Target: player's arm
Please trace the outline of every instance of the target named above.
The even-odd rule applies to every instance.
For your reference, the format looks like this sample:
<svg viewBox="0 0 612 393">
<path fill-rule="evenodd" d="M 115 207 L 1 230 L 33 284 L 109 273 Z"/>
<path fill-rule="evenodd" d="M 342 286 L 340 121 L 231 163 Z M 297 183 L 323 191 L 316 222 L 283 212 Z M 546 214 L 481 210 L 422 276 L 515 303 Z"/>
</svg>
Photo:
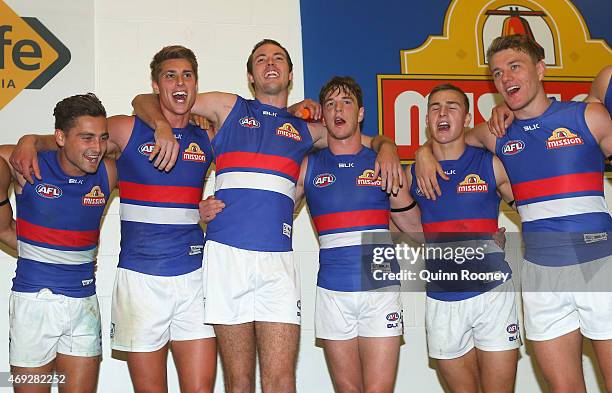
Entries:
<svg viewBox="0 0 612 393">
<path fill-rule="evenodd" d="M 36 135 L 30 134 L 20 138 L 11 155 L 8 161 L 14 170 L 23 175 L 26 180 L 33 184 L 33 180 L 32 173 L 38 180 L 42 180 L 37 158 L 37 153 L 43 151 L 58 150 L 58 146 L 56 142 L 55 135 Z M 109 132 L 109 137 L 106 155 L 110 157 L 117 157 L 126 145 L 133 127 L 133 118 L 130 116 L 113 116 L 107 119 L 107 125 Z"/>
<path fill-rule="evenodd" d="M 167 171 L 172 167 L 179 153 L 179 145 L 173 136 L 172 128 L 162 112 L 157 94 L 140 94 L 133 99 L 132 104 L 135 115 L 141 119 L 150 127 L 155 130 L 156 145 L 150 158 L 157 157 L 154 163 L 156 167 L 165 169 Z M 190 111 L 195 114 L 207 118 L 212 124 L 214 130 L 219 130 L 233 107 L 237 99 L 237 95 L 218 92 L 198 93 L 193 106 Z M 214 131 L 208 130 L 209 138 Z M 173 164 L 168 168 L 169 163 Z"/>
<path fill-rule="evenodd" d="M 34 181 L 32 175 L 34 175 L 38 180 L 42 180 L 38 164 L 37 155 L 38 151 L 59 150 L 54 135 L 36 135 L 30 134 L 20 138 L 14 149 L 11 149 L 12 153 L 7 161 L 9 162 L 13 169 L 24 176 L 27 181 L 33 184 Z"/>
<path fill-rule="evenodd" d="M 438 175 L 445 180 L 448 180 L 448 176 L 444 172 L 438 161 L 433 154 L 432 145 L 431 141 L 428 141 L 416 150 L 415 161 L 415 172 L 418 187 L 422 190 L 423 194 L 429 199 L 435 200 L 437 196 L 441 196 L 441 190 L 438 183 L 437 176 Z M 488 127 L 486 123 L 482 123 L 465 132 L 465 140 L 468 145 L 481 148 L 485 148 L 494 153 L 495 151 L 496 137 L 488 131 Z"/>
<path fill-rule="evenodd" d="M 8 194 L 9 188 L 12 181 L 11 171 L 8 164 L 4 158 L 0 158 L 0 241 L 16 251 L 17 247 L 16 227 L 12 209 L 9 201 Z"/>
<path fill-rule="evenodd" d="M 103 162 L 105 166 L 108 177 L 109 188 L 109 192 L 113 193 L 113 191 L 117 186 L 118 177 L 117 174 L 116 163 L 115 159 L 109 157 L 105 157 Z"/>
<path fill-rule="evenodd" d="M 296 186 L 295 201 L 295 206 L 294 208 L 296 213 L 300 210 L 301 204 L 303 198 L 305 194 L 304 181 L 306 174 L 308 163 L 308 155 L 303 160 L 300 167 L 300 171 L 298 179 Z"/>
<path fill-rule="evenodd" d="M 606 157 L 610 157 L 612 154 L 612 120 L 608 111 L 601 103 L 588 103 L 585 112 L 585 119 L 588 127 L 601 149 L 603 153 Z"/>
<path fill-rule="evenodd" d="M 493 168 L 496 181 L 496 187 L 499 194 L 504 201 L 508 203 L 508 205 L 514 208 L 514 198 L 512 190 L 510 181 L 503 165 L 500 159 L 496 155 L 493 158 Z"/>
<path fill-rule="evenodd" d="M 591 102 L 604 103 L 607 89 L 612 77 L 612 65 L 608 65 L 601 70 L 595 78 L 591 86 L 589 94 L 585 100 L 585 102 Z"/>
<path fill-rule="evenodd" d="M 415 200 L 411 196 L 409 191 L 411 183 L 411 179 L 408 179 L 408 176 L 412 177 L 408 166 L 405 172 L 403 171 L 405 178 L 402 186 L 397 194 L 398 195 L 390 195 L 391 213 L 391 219 L 396 226 L 403 232 L 407 234 L 413 240 L 417 242 L 421 242 L 424 240 L 422 236 L 422 230 L 420 210 Z"/>
<path fill-rule="evenodd" d="M 493 108 L 491 117 L 486 123 L 489 131 L 497 137 L 501 137 L 505 135 L 507 129 L 514 120 L 514 114 L 506 104 L 507 103 L 503 102 Z"/>
<path fill-rule="evenodd" d="M 300 118 L 304 120 L 315 121 L 319 121 L 321 118 L 321 105 L 317 102 L 311 99 L 307 98 L 303 100 L 288 107 L 287 111 L 294 116 Z"/>
</svg>

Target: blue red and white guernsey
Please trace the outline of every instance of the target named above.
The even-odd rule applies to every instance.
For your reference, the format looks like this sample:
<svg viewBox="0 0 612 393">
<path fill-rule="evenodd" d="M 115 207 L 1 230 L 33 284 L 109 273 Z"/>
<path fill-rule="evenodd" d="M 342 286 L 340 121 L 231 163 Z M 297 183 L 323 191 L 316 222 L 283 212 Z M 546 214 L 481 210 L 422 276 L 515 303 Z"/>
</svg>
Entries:
<svg viewBox="0 0 612 393">
<path fill-rule="evenodd" d="M 427 241 L 427 252 L 431 257 L 426 260 L 427 268 L 431 273 L 448 272 L 457 274 L 456 279 L 431 281 L 427 285 L 427 295 L 432 298 L 445 301 L 457 301 L 473 297 L 488 291 L 503 283 L 502 280 L 483 281 L 462 279 L 461 272 L 478 273 L 489 272 L 512 273 L 505 260 L 503 250 L 493 241 L 492 236 L 497 230 L 500 198 L 498 194 L 493 166 L 493 155 L 488 151 L 466 145 L 465 152 L 456 160 L 445 160 L 439 162 L 450 181 L 438 180 L 443 194 L 434 201 L 426 198 L 416 184 L 414 165 L 411 169 L 413 181 L 411 185 L 411 193 L 421 209 L 421 221 Z M 459 250 L 472 250 L 471 260 L 460 256 Z M 437 250 L 447 250 L 451 248 L 455 254 L 436 253 Z"/>
<path fill-rule="evenodd" d="M 355 155 L 334 155 L 328 148 L 308 155 L 308 165 L 304 180 L 304 189 L 310 213 L 319 237 L 320 248 L 319 257 L 320 266 L 318 274 L 317 286 L 336 291 L 360 291 L 400 284 L 398 281 L 386 280 L 375 281 L 371 275 L 373 258 L 372 249 L 376 246 L 362 244 L 362 234 L 369 232 L 389 233 L 390 204 L 388 195 L 382 190 L 380 177 L 374 179 L 374 168 L 376 153 L 370 149 L 364 147 Z M 395 272 L 400 271 L 396 260 L 384 269 Z"/>
<path fill-rule="evenodd" d="M 272 252 L 292 251 L 291 243 L 295 190 L 301 162 L 314 143 L 306 123 L 302 120 L 294 117 L 284 109 L 263 104 L 257 100 L 246 100 L 238 96 L 235 105 L 213 140 L 213 147 L 216 157 L 215 197 L 225 202 L 225 207 L 207 227 L 206 239 L 245 250 Z"/>
<path fill-rule="evenodd" d="M 194 271 L 202 266 L 204 235 L 199 223 L 198 204 L 202 196 L 204 179 L 213 158 L 209 139 L 206 132 L 192 125 L 182 128 L 173 130 L 180 147 L 180 153 L 175 165 L 170 172 L 160 171 L 153 166 L 147 157 L 155 145 L 153 130 L 136 117 L 131 137 L 117 162 L 120 195 L 121 239 L 121 248 L 118 267 L 156 276 L 177 276 Z"/>
<path fill-rule="evenodd" d="M 604 104 L 606 107 L 611 116 L 612 116 L 612 75 L 611 75 L 606 92 L 604 100 Z"/>
<path fill-rule="evenodd" d="M 563 266 L 583 263 L 612 255 L 612 220 L 605 200 L 603 186 L 604 155 L 591 133 L 585 121 L 585 103 L 575 102 L 558 102 L 553 99 L 548 109 L 539 117 L 526 120 L 515 120 L 504 137 L 497 140 L 496 150 L 505 167 L 511 182 L 516 204 L 521 218 L 526 260 L 536 264 L 548 266 Z"/>
<path fill-rule="evenodd" d="M 54 293 L 77 298 L 92 296 L 95 292 L 94 262 L 98 244 L 101 219 L 110 193 L 108 175 L 103 161 L 96 173 L 82 176 L 69 176 L 60 168 L 57 151 L 38 152 L 38 161 L 43 181 L 35 180 L 34 186 L 26 182 L 21 194 L 16 194 L 16 225 L 19 255 L 12 290 L 19 292 L 37 292 L 46 287 Z"/>
</svg>

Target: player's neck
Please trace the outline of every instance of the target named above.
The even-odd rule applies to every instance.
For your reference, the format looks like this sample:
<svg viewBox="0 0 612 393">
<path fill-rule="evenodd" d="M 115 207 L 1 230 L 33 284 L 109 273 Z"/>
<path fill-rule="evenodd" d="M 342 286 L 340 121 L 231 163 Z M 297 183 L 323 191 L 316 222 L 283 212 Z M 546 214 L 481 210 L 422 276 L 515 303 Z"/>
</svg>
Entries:
<svg viewBox="0 0 612 393">
<path fill-rule="evenodd" d="M 466 148 L 466 144 L 463 135 L 460 137 L 453 141 L 443 144 L 439 143 L 434 140 L 432 144 L 432 148 L 434 156 L 438 161 L 449 160 L 457 160 L 462 155 Z"/>
<path fill-rule="evenodd" d="M 86 173 L 70 162 L 66 156 L 64 151 L 65 150 L 61 149 L 57 151 L 57 156 L 59 165 L 62 171 L 65 175 L 73 177 L 77 177 L 84 176 Z"/>
<path fill-rule="evenodd" d="M 361 138 L 361 132 L 357 132 L 348 138 L 340 140 L 333 138 L 328 132 L 328 147 L 334 155 L 351 155 L 356 154 L 362 149 Z"/>
<path fill-rule="evenodd" d="M 526 105 L 522 108 L 513 112 L 516 118 L 521 120 L 532 119 L 540 116 L 548 109 L 552 102 L 546 95 L 542 86 L 534 98 Z"/>
<path fill-rule="evenodd" d="M 185 128 L 189 123 L 190 113 L 188 112 L 184 114 L 177 114 L 172 112 L 166 108 L 161 107 L 161 112 L 172 128 Z"/>
<path fill-rule="evenodd" d="M 255 98 L 263 104 L 269 105 L 278 108 L 286 108 L 288 101 L 288 90 L 284 90 L 276 94 L 267 94 L 259 92 L 255 92 Z"/>
</svg>

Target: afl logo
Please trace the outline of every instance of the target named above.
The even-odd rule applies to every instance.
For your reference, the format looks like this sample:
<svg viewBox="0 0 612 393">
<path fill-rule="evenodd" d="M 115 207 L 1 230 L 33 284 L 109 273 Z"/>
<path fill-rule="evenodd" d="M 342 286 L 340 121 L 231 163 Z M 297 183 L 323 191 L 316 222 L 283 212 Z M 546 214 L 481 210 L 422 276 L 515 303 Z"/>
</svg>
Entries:
<svg viewBox="0 0 612 393">
<path fill-rule="evenodd" d="M 394 322 L 399 320 L 400 318 L 400 316 L 398 312 L 395 312 L 387 314 L 386 319 L 391 322 Z"/>
<path fill-rule="evenodd" d="M 509 156 L 510 155 L 514 155 L 519 153 L 525 148 L 525 144 L 523 141 L 519 140 L 511 140 L 507 142 L 502 146 L 502 154 L 505 155 Z"/>
<path fill-rule="evenodd" d="M 252 117 L 243 117 L 239 120 L 239 124 L 244 127 L 251 128 L 259 128 L 260 126 L 260 122 L 254 118 Z"/>
<path fill-rule="evenodd" d="M 138 151 L 143 155 L 148 156 L 153 152 L 155 145 L 155 143 L 153 142 L 147 142 L 142 144 L 138 147 Z"/>
<path fill-rule="evenodd" d="M 330 173 L 325 173 L 319 175 L 315 177 L 313 183 L 315 187 L 321 188 L 326 187 L 334 183 L 336 179 L 334 175 Z"/>
<path fill-rule="evenodd" d="M 40 184 L 36 186 L 36 192 L 42 197 L 49 199 L 55 199 L 61 197 L 63 193 L 61 189 L 58 187 L 54 185 L 48 184 Z"/>
<path fill-rule="evenodd" d="M 518 324 L 511 324 L 507 326 L 507 329 L 506 329 L 509 334 L 514 334 L 518 332 L 519 330 L 519 328 Z"/>
</svg>

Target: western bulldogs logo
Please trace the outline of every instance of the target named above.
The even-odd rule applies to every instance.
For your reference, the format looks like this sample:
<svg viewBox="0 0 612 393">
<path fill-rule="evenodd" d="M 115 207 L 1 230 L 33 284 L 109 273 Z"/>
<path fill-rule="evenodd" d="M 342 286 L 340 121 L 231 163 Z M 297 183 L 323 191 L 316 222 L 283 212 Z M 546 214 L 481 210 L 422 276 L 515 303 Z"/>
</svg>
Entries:
<svg viewBox="0 0 612 393">
<path fill-rule="evenodd" d="M 502 146 L 502 154 L 508 156 L 517 154 L 521 152 L 525 148 L 525 144 L 523 141 L 519 140 L 511 140 L 507 142 Z"/>
<path fill-rule="evenodd" d="M 247 128 L 260 128 L 260 122 L 256 119 L 252 117 L 245 116 L 240 119 L 239 122 L 240 125 Z"/>
<path fill-rule="evenodd" d="M 149 156 L 153 151 L 155 146 L 155 142 L 148 142 L 141 144 L 138 148 L 139 153 L 143 154 L 141 155 Z"/>
<path fill-rule="evenodd" d="M 329 173 L 323 173 L 325 174 L 320 174 L 314 178 L 313 183 L 314 186 L 320 188 L 326 187 L 334 183 L 336 179 L 336 178 L 333 174 Z"/>
<path fill-rule="evenodd" d="M 59 198 L 61 197 L 63 193 L 61 189 L 58 187 L 54 185 L 44 183 L 42 184 L 37 185 L 35 189 L 37 194 L 44 198 L 50 199 L 54 199 Z"/>
</svg>

